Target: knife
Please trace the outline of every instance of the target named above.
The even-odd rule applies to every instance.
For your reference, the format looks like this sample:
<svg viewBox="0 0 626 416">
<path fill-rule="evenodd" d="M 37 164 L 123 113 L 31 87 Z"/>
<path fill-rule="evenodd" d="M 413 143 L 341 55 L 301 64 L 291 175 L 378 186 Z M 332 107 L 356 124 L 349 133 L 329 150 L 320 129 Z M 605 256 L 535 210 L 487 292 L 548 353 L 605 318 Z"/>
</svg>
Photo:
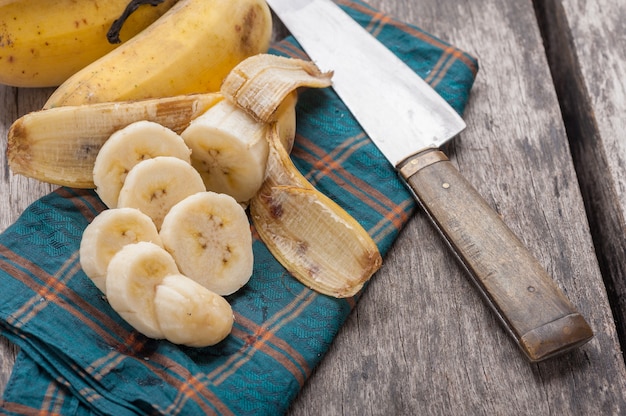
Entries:
<svg viewBox="0 0 626 416">
<path fill-rule="evenodd" d="M 465 123 L 452 107 L 409 67 L 340 8 L 330 0 L 267 0 L 270 7 L 320 69 L 333 71 L 333 88 L 371 139 L 392 165 L 470 276 L 507 331 L 531 362 L 538 362 L 584 344 L 593 337 L 593 332 L 584 318 L 522 243 L 442 152 L 441 146 L 465 129 Z M 380 94 L 379 86 L 384 83 L 386 94 Z"/>
</svg>

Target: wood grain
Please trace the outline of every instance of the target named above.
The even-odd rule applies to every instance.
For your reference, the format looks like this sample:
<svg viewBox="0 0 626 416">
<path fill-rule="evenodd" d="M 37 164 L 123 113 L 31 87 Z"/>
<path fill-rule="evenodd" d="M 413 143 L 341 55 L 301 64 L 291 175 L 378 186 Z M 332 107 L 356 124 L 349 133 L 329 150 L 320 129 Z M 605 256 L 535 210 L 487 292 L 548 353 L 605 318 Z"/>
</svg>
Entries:
<svg viewBox="0 0 626 416">
<path fill-rule="evenodd" d="M 585 319 L 519 239 L 508 227 L 497 212 L 491 208 L 452 164 L 442 151 L 429 149 L 405 160 L 399 171 L 418 199 L 422 208 L 447 243 L 453 253 L 459 260 L 479 292 L 529 360 L 533 362 L 541 361 L 580 346 L 592 338 L 593 333 Z"/>
<path fill-rule="evenodd" d="M 0 171 L 2 175 L 0 182 L 0 232 L 2 232 L 16 220 L 26 207 L 40 197 L 47 194 L 56 187 L 51 185 L 12 174 L 9 169 L 5 155 L 6 151 L 7 137 L 8 130 L 13 121 L 22 115 L 41 107 L 50 91 L 49 89 L 18 89 L 0 85 L 0 141 L 2 152 L 0 160 Z M 0 336 L 0 391 L 4 391 L 7 382 L 18 350 L 14 345 L 9 343 L 4 337 Z"/>
<path fill-rule="evenodd" d="M 366 414 L 371 415 L 401 414 L 476 415 L 620 414 L 626 411 L 624 396 L 624 368 L 594 250 L 560 112 L 531 1 L 488 1 L 422 0 L 418 2 L 370 1 L 375 6 L 431 32 L 479 57 L 480 71 L 464 118 L 469 128 L 457 139 L 450 153 L 454 163 L 535 255 L 591 323 L 597 335 L 589 344 L 569 355 L 542 363 L 529 365 L 511 342 L 422 214 L 418 213 L 405 229 L 330 350 L 292 407 L 290 415 Z"/>
<path fill-rule="evenodd" d="M 612 306 L 622 347 L 626 344 L 626 245 L 626 143 L 623 138 L 626 127 L 626 81 L 623 77 L 626 73 L 626 3 L 608 0 L 576 2 L 555 0 L 536 3 L 538 19 L 541 25 L 556 91 L 558 95 L 571 147 L 573 158 L 586 208 L 596 252 Z"/>
<path fill-rule="evenodd" d="M 576 63 L 579 82 L 568 87 L 580 89 L 587 104 L 582 113 L 573 112 L 572 119 L 591 115 L 597 124 L 594 138 L 601 137 L 601 151 L 591 152 L 594 163 L 586 183 L 571 154 L 586 154 L 593 145 L 571 148 L 548 63 L 532 1 L 384 0 L 369 0 L 371 4 L 468 51 L 479 59 L 480 71 L 464 116 L 468 127 L 448 150 L 453 163 L 511 228 L 590 323 L 596 335 L 589 343 L 567 355 L 536 364 L 529 364 L 492 313 L 421 211 L 407 225 L 323 360 L 292 405 L 289 415 L 551 415 L 626 414 L 626 371 L 606 290 L 621 273 L 618 269 L 605 287 L 602 273 L 621 267 L 615 257 L 597 259 L 594 243 L 606 238 L 601 248 L 606 254 L 613 245 L 623 250 L 623 209 L 626 198 L 623 139 L 624 119 L 624 48 L 611 48 L 614 41 L 624 41 L 624 7 L 619 0 L 546 0 L 537 4 L 560 6 L 559 26 L 571 48 L 568 66 Z M 55 187 L 10 174 L 4 156 L 0 160 L 0 231 L 8 227 L 31 202 Z M 14 119 L 43 105 L 51 90 L 27 90 L 0 86 L 0 138 L 4 154 L 7 130 Z M 607 233 L 590 232 L 583 198 L 594 198 L 593 183 L 604 196 L 600 202 L 587 201 L 587 211 L 596 211 L 596 217 L 612 216 Z M 0 344 L 0 390 L 4 390 L 16 351 L 4 338 Z M 558 47 L 550 51 L 551 61 L 559 57 Z"/>
</svg>

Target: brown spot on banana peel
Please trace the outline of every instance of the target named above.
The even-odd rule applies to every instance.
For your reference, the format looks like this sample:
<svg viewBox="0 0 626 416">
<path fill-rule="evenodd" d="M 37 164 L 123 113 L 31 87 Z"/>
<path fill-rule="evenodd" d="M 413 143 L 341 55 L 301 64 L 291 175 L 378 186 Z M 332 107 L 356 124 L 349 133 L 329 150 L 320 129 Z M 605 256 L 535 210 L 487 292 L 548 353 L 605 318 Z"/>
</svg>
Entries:
<svg viewBox="0 0 626 416">
<path fill-rule="evenodd" d="M 280 219 L 283 213 L 283 208 L 282 204 L 275 200 L 272 196 L 271 190 L 269 193 L 260 192 L 257 197 L 262 200 L 264 204 L 268 207 L 268 211 L 272 218 L 276 219 Z"/>
<path fill-rule="evenodd" d="M 264 25 L 263 18 L 264 15 L 261 10 L 260 6 L 256 5 L 249 8 L 243 19 L 243 24 L 235 24 L 235 31 L 239 33 L 241 41 L 240 46 L 242 51 L 247 55 L 253 55 L 255 48 L 254 44 L 256 39 L 255 33 L 259 26 L 260 25 Z"/>
<path fill-rule="evenodd" d="M 25 133 L 24 128 L 19 119 L 9 129 L 6 155 L 7 155 L 8 164 L 14 172 L 14 173 L 19 174 L 25 171 L 28 171 L 27 167 L 30 165 L 30 152 L 29 150 L 30 146 L 29 141 L 24 139 L 27 135 Z"/>
<path fill-rule="evenodd" d="M 219 93 L 208 93 L 115 103 L 104 103 L 44 110 L 32 112 L 21 117 L 13 123 L 8 133 L 7 154 L 8 165 L 14 173 L 51 183 L 79 188 L 94 188 L 92 173 L 93 164 L 100 147 L 113 132 L 135 121 L 148 120 L 157 122 L 179 133 L 195 118 L 223 98 Z M 52 157 L 47 149 L 53 145 L 63 146 L 66 151 L 59 157 Z M 64 131 L 50 134 L 49 125 L 65 125 Z M 101 123 L 93 124 L 93 119 L 102 119 Z M 66 175 L 68 171 L 74 172 L 71 176 Z"/>
<path fill-rule="evenodd" d="M 257 195 L 251 200 L 250 207 L 254 226 L 260 238 L 276 258 L 295 278 L 308 287 L 321 293 L 338 298 L 354 296 L 364 284 L 382 265 L 382 258 L 375 243 L 355 219 L 329 198 L 315 189 L 297 169 L 281 144 L 276 124 L 269 129 L 270 154 L 266 181 Z"/>
</svg>

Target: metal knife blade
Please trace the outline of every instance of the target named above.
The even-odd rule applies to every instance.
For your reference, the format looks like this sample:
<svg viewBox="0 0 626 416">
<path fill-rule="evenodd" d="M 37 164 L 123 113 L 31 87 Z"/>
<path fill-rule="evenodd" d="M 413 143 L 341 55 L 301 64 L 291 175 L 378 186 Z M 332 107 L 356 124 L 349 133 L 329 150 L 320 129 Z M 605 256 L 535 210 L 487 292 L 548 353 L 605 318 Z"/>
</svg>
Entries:
<svg viewBox="0 0 626 416">
<path fill-rule="evenodd" d="M 458 114 L 424 81 L 394 54 L 371 35 L 331 0 L 267 0 L 268 4 L 320 69 L 334 71 L 333 88 L 350 110 L 364 130 L 397 171 L 463 266 L 506 329 L 531 362 L 541 361 L 581 345 L 593 337 L 593 332 L 586 321 L 528 250 L 448 159 L 439 148 L 465 128 L 465 124 Z"/>
<path fill-rule="evenodd" d="M 333 88 L 348 107 L 385 157 L 395 166 L 408 156 L 428 147 L 438 147 L 465 129 L 466 124 L 452 107 L 406 64 L 331 1 L 289 0 L 272 0 L 267 2 L 276 11 L 285 25 L 320 69 L 334 71 Z M 377 89 L 376 105 L 361 105 L 371 99 L 372 91 Z M 384 65 L 371 65 L 372 62 L 384 62 Z M 342 36 L 334 36 L 339 28 Z"/>
</svg>

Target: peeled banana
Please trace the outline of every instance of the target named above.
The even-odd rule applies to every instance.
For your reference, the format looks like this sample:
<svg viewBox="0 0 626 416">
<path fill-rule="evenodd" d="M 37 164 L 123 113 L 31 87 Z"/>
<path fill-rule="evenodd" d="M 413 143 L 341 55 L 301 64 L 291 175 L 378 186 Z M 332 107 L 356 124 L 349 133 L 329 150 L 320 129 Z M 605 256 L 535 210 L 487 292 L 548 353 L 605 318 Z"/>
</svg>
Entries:
<svg viewBox="0 0 626 416">
<path fill-rule="evenodd" d="M 172 8 L 146 29 L 121 46 L 79 71 L 58 87 L 45 104 L 44 108 L 109 101 L 118 101 L 170 96 L 182 94 L 218 91 L 223 80 L 232 68 L 247 57 L 267 51 L 272 33 L 272 20 L 269 8 L 264 0 L 180 0 Z"/>
<path fill-rule="evenodd" d="M 8 164 L 14 174 L 19 174 L 50 183 L 78 188 L 94 188 L 93 171 L 96 157 L 100 149 L 113 133 L 135 122 L 142 121 L 152 121 L 179 133 L 185 129 L 191 121 L 223 98 L 219 93 L 208 93 L 124 102 L 111 102 L 86 105 L 61 107 L 28 113 L 14 122 L 8 132 L 7 155 Z"/>
<path fill-rule="evenodd" d="M 192 164 L 200 173 L 208 190 L 229 194 L 239 201 L 244 202 L 248 201 L 260 187 L 264 177 L 268 148 L 265 136 L 266 124 L 257 122 L 249 116 L 227 100 L 223 100 L 190 123 L 190 126 L 181 133 L 182 138 L 192 151 Z"/>
<path fill-rule="evenodd" d="M 240 202 L 244 203 L 254 196 L 263 182 L 269 148 L 266 138 L 268 122 L 278 121 L 281 140 L 285 148 L 290 150 L 295 136 L 295 106 L 297 99 L 297 89 L 302 87 L 321 88 L 329 86 L 332 73 L 322 73 L 312 62 L 266 54 L 258 54 L 241 61 L 226 77 L 220 90 L 226 99 L 212 107 L 192 122 L 181 134 L 186 143 L 192 150 L 192 165 L 201 173 L 207 189 L 231 195 Z"/>
<path fill-rule="evenodd" d="M 0 2 L 0 84 L 21 87 L 50 87 L 59 85 L 72 75 L 87 65 L 118 47 L 107 40 L 107 32 L 112 24 L 123 12 L 129 0 L 109 0 L 105 1 L 89 0 L 14 0 Z M 157 6 L 143 6 L 138 8 L 122 26 L 121 39 L 125 41 L 130 39 L 155 21 L 179 0 L 165 0 Z"/>
</svg>

